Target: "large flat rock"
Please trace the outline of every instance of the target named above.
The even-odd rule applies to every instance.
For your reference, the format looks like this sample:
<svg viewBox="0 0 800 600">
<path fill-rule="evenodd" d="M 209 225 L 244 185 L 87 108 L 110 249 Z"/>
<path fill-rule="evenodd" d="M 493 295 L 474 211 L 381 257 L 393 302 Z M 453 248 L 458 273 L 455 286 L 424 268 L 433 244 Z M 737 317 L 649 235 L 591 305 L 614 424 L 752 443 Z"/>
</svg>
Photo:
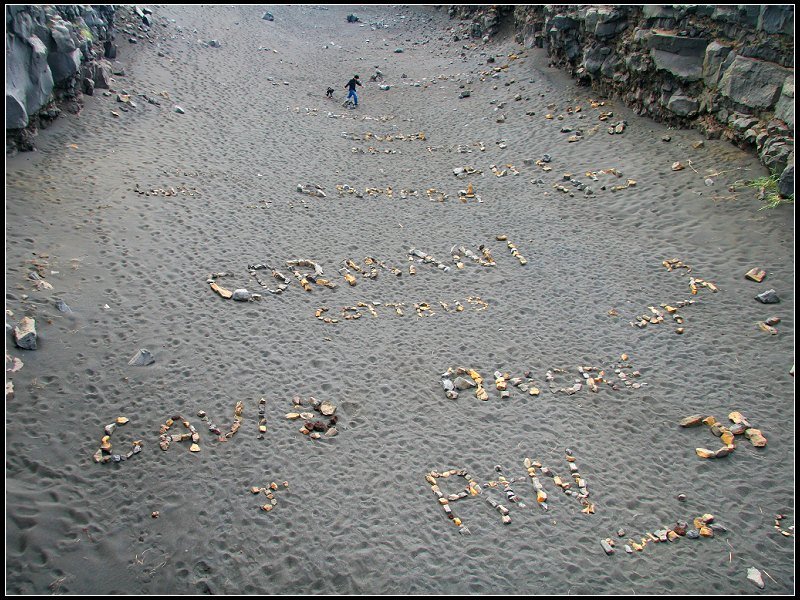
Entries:
<svg viewBox="0 0 800 600">
<path fill-rule="evenodd" d="M 691 38 L 658 33 L 653 33 L 647 41 L 653 59 L 657 69 L 672 73 L 675 77 L 687 81 L 694 81 L 702 79 L 705 53 L 709 40 L 700 38 Z"/>
<path fill-rule="evenodd" d="M 740 104 L 756 109 L 766 109 L 774 106 L 779 98 L 787 77 L 794 72 L 777 64 L 745 57 L 737 56 L 729 68 L 725 71 L 720 82 L 720 91 L 722 95 Z"/>
</svg>

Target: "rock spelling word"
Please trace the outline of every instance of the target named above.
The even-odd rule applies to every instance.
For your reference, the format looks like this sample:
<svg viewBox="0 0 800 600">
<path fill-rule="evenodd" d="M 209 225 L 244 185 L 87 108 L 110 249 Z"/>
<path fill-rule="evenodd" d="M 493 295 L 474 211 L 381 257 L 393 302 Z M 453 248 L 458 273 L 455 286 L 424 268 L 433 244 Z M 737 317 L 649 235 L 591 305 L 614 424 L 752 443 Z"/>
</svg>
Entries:
<svg viewBox="0 0 800 600">
<path fill-rule="evenodd" d="M 277 504 L 277 499 L 274 493 L 280 489 L 280 487 L 276 482 L 272 482 L 266 487 L 259 487 L 255 486 L 250 488 L 250 492 L 255 495 L 262 493 L 266 496 L 270 503 L 265 504 L 260 507 L 264 512 L 270 512 Z M 289 481 L 284 481 L 282 484 L 283 488 L 288 489 L 289 485 Z"/>
<path fill-rule="evenodd" d="M 763 447 L 768 443 L 760 430 L 752 427 L 742 414 L 738 412 L 730 412 L 729 418 L 734 424 L 728 428 L 711 416 L 693 415 L 680 420 L 680 426 L 685 428 L 697 426 L 703 424 L 708 426 L 713 434 L 721 439 L 723 446 L 715 451 L 702 448 L 696 448 L 696 454 L 701 458 L 719 458 L 727 456 L 735 450 L 734 436 L 743 434 L 755 447 Z"/>
<path fill-rule="evenodd" d="M 111 454 L 112 446 L 110 439 L 117 427 L 127 424 L 129 421 L 128 417 L 120 416 L 113 422 L 105 426 L 104 430 L 106 435 L 101 438 L 101 446 L 93 456 L 95 463 L 123 462 L 142 451 L 143 440 L 134 441 L 132 450 L 126 454 Z"/>
</svg>

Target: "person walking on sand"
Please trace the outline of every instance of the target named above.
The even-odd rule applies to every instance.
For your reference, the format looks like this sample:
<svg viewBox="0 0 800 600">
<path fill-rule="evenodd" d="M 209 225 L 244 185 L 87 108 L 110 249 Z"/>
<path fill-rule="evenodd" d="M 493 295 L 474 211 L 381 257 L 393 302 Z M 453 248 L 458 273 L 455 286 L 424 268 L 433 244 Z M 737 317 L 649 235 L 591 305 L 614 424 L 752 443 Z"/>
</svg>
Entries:
<svg viewBox="0 0 800 600">
<path fill-rule="evenodd" d="M 358 97 L 356 93 L 356 86 L 363 86 L 359 80 L 359 75 L 355 74 L 348 82 L 345 87 L 349 89 L 348 100 L 353 99 L 354 106 L 357 107 L 358 105 Z"/>
</svg>

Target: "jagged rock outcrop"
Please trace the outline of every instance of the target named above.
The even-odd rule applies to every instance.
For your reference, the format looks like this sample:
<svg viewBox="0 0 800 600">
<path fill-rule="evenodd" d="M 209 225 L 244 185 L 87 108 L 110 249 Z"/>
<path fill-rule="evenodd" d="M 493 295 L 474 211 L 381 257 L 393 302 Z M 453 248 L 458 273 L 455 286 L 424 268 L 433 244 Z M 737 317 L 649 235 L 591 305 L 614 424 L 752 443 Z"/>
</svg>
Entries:
<svg viewBox="0 0 800 600">
<path fill-rule="evenodd" d="M 531 5 L 491 6 L 449 6 L 450 17 L 471 20 L 468 31 L 473 38 L 497 34 L 505 23 L 513 25 L 516 40 L 528 47 L 546 48 L 552 65 L 563 68 L 601 94 L 617 96 L 639 113 L 675 125 L 698 128 L 709 138 L 723 137 L 743 147 L 752 148 L 767 167 L 782 174 L 781 194 L 793 188 L 794 140 L 794 5 Z"/>
<path fill-rule="evenodd" d="M 113 47 L 115 7 L 111 6 L 43 5 L 6 5 L 6 108 L 7 150 L 32 150 L 34 131 L 39 127 L 44 127 L 61 113 L 54 102 L 79 98 L 81 93 L 92 93 L 95 87 L 102 87 L 93 76 L 97 73 L 97 60 Z M 107 77 L 104 83 L 108 87 Z"/>
</svg>

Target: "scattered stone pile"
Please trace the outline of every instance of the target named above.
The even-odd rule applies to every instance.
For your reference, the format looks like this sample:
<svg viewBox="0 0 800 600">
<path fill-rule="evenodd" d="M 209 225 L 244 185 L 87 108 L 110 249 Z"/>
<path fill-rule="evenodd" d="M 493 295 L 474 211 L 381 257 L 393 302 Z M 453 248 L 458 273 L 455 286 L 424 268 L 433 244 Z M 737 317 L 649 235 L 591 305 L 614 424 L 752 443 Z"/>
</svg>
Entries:
<svg viewBox="0 0 800 600">
<path fill-rule="evenodd" d="M 255 495 L 263 493 L 269 501 L 268 503 L 261 506 L 261 510 L 268 512 L 272 510 L 277 504 L 277 499 L 274 493 L 280 489 L 280 487 L 276 482 L 272 482 L 266 487 L 259 487 L 255 486 L 250 488 L 250 492 Z M 284 489 L 288 489 L 289 485 L 289 481 L 285 481 L 281 484 Z"/>
<path fill-rule="evenodd" d="M 692 523 L 693 529 L 688 523 L 679 521 L 670 527 L 665 527 L 645 534 L 638 543 L 632 539 L 628 539 L 628 543 L 624 547 L 626 553 L 631 554 L 643 551 L 646 546 L 651 543 L 660 543 L 675 542 L 684 536 L 689 539 L 710 538 L 715 537 L 715 533 L 724 533 L 728 530 L 723 526 L 716 523 L 714 515 L 707 513 L 694 519 Z M 600 541 L 601 546 L 607 555 L 615 554 L 616 542 L 610 537 Z M 621 529 L 616 533 L 620 537 L 624 537 L 625 531 Z"/>
<path fill-rule="evenodd" d="M 190 452 L 200 452 L 201 449 L 199 445 L 200 436 L 196 429 L 189 421 L 185 420 L 179 415 L 176 414 L 165 422 L 160 429 L 160 438 L 159 445 L 162 450 L 166 451 L 172 442 L 180 442 L 190 440 L 192 443 L 190 447 Z M 186 430 L 184 433 L 175 433 L 169 434 L 167 433 L 176 422 L 181 422 Z"/>
<path fill-rule="evenodd" d="M 127 424 L 129 421 L 128 417 L 120 416 L 113 422 L 105 426 L 104 430 L 105 434 L 101 440 L 101 446 L 93 456 L 95 463 L 123 462 L 129 459 L 134 455 L 142 451 L 143 440 L 134 441 L 132 450 L 125 454 L 112 454 L 112 445 L 110 439 L 117 427 Z"/>
<path fill-rule="evenodd" d="M 316 440 L 323 437 L 330 438 L 336 436 L 338 433 L 336 426 L 339 417 L 335 414 L 337 407 L 327 400 L 321 401 L 313 397 L 309 397 L 308 400 L 313 410 L 327 419 L 327 421 L 321 419 L 313 420 L 315 416 L 313 412 L 305 411 L 301 410 L 305 407 L 305 402 L 300 396 L 295 396 L 292 400 L 294 412 L 290 412 L 285 415 L 287 420 L 296 420 L 300 419 L 304 421 L 303 425 L 299 431 L 310 438 Z"/>
<path fill-rule="evenodd" d="M 708 426 L 713 434 L 721 439 L 723 446 L 715 451 L 702 448 L 696 448 L 696 454 L 702 458 L 719 458 L 727 456 L 735 450 L 734 436 L 743 434 L 755 447 L 763 447 L 767 445 L 767 440 L 759 429 L 754 428 L 740 412 L 730 412 L 729 418 L 734 424 L 728 427 L 717 421 L 713 416 L 692 415 L 681 420 L 680 426 L 685 428 L 697 426 L 703 424 Z"/>
</svg>

